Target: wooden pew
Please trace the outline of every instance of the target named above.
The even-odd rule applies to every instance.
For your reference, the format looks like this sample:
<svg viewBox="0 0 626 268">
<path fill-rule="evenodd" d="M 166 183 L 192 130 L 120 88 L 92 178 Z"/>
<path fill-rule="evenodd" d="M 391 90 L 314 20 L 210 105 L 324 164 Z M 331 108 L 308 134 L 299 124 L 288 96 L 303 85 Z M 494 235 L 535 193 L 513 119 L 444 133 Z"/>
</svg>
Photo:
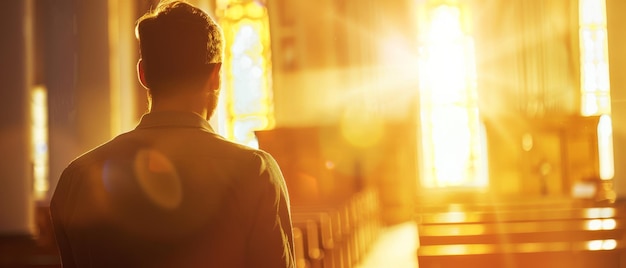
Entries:
<svg viewBox="0 0 626 268">
<path fill-rule="evenodd" d="M 345 200 L 323 204 L 311 204 L 292 207 L 292 217 L 294 228 L 298 228 L 302 234 L 303 248 L 301 249 L 304 253 L 297 253 L 301 256 L 307 261 L 299 261 L 309 267 L 351 267 L 360 261 L 376 238 L 380 230 L 378 198 L 372 190 L 356 194 Z"/>
<path fill-rule="evenodd" d="M 295 252 L 296 264 L 296 268 L 304 268 L 309 267 L 309 264 L 305 254 L 306 251 L 304 243 L 304 237 L 303 232 L 301 227 L 297 225 L 294 225 L 293 231 Z"/>
<path fill-rule="evenodd" d="M 450 206 L 446 209 L 438 205 L 422 208 L 417 219 L 420 246 L 417 253 L 420 267 L 457 267 L 458 263 L 466 263 L 465 267 L 577 267 L 619 267 L 620 260 L 623 256 L 625 247 L 626 221 L 626 208 L 623 204 L 592 206 L 571 203 L 558 205 L 524 204 L 503 204 Z"/>
<path fill-rule="evenodd" d="M 350 243 L 352 232 L 345 213 L 341 213 L 345 210 L 343 206 L 336 207 L 322 206 L 307 206 L 303 207 L 292 207 L 292 218 L 294 225 L 303 228 L 306 242 L 306 255 L 312 267 L 348 267 L 352 263 Z M 321 262 L 321 266 L 316 265 Z"/>
<path fill-rule="evenodd" d="M 307 259 L 308 267 L 339 267 L 334 263 L 338 262 L 335 255 L 339 253 L 336 249 L 337 243 L 335 242 L 337 236 L 333 233 L 332 224 L 328 214 L 324 212 L 307 212 L 303 213 L 295 213 L 292 217 L 294 228 L 298 228 L 302 230 L 304 239 L 304 251 L 303 255 Z"/>
</svg>

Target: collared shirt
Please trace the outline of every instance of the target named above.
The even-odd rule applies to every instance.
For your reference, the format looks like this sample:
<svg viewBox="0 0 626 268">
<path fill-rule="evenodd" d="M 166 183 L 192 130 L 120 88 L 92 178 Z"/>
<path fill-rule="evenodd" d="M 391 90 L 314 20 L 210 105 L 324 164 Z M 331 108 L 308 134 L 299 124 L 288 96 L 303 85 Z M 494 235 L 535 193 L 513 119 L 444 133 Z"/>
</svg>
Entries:
<svg viewBox="0 0 626 268">
<path fill-rule="evenodd" d="M 156 112 L 144 115 L 136 129 L 121 135 L 76 159 L 64 170 L 51 201 L 51 212 L 55 233 L 60 250 L 63 267 L 295 267 L 289 199 L 283 177 L 275 160 L 268 153 L 230 142 L 215 134 L 206 120 L 193 113 L 173 112 Z"/>
</svg>

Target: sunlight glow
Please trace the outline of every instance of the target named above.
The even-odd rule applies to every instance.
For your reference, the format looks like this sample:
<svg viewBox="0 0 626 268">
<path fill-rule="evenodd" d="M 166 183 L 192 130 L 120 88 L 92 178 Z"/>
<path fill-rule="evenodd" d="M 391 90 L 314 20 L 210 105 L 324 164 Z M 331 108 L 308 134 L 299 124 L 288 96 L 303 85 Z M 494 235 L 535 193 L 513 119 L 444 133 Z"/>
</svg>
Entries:
<svg viewBox="0 0 626 268">
<path fill-rule="evenodd" d="M 49 188 L 48 175 L 48 161 L 49 157 L 48 148 L 48 122 L 47 91 L 45 87 L 41 86 L 38 86 L 33 89 L 31 97 L 31 130 L 33 157 L 34 194 L 36 199 L 40 200 L 46 197 Z"/>
<path fill-rule="evenodd" d="M 488 183 L 486 168 L 486 157 L 481 135 L 477 100 L 476 77 L 473 40 L 471 36 L 464 32 L 465 27 L 462 23 L 462 11 L 459 6 L 443 4 L 429 10 L 429 21 L 424 24 L 428 26 L 423 31 L 420 63 L 421 121 L 423 186 L 429 188 L 435 187 L 462 186 L 485 187 Z"/>
</svg>

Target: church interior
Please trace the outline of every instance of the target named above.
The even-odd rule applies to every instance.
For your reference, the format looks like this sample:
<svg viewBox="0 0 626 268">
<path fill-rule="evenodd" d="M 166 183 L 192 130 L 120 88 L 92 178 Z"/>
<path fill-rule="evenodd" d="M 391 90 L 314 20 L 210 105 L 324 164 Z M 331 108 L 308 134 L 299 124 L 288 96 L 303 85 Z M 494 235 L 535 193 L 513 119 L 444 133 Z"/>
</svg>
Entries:
<svg viewBox="0 0 626 268">
<path fill-rule="evenodd" d="M 269 152 L 281 167 L 290 194 L 297 268 L 360 267 L 500 267 L 504 268 L 545 267 L 626 267 L 626 164 L 626 105 L 626 37 L 624 33 L 626 0 L 329 0 L 307 1 L 279 0 L 186 0 L 207 12 L 222 26 L 226 42 L 219 105 L 210 123 L 220 135 L 234 142 Z M 3 0 L 0 18 L 0 82 L 0 152 L 0 267 L 61 267 L 49 217 L 49 201 L 61 173 L 70 161 L 92 148 L 134 128 L 147 109 L 146 93 L 137 79 L 138 46 L 134 29 L 136 19 L 160 2 L 156 0 Z"/>
</svg>

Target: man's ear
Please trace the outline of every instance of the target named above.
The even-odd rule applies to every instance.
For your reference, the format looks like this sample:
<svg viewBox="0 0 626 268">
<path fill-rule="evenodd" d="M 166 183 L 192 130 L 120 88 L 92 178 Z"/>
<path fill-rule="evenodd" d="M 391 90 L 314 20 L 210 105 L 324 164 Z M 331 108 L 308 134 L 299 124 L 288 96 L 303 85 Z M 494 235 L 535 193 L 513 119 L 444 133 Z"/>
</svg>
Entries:
<svg viewBox="0 0 626 268">
<path fill-rule="evenodd" d="M 149 89 L 147 85 L 147 83 L 145 79 L 145 74 L 143 64 L 142 58 L 141 60 L 140 58 L 137 64 L 137 73 L 139 81 L 141 84 L 145 89 Z"/>
<path fill-rule="evenodd" d="M 218 63 L 214 63 L 214 67 L 212 68 L 209 80 L 211 84 L 211 86 L 210 84 L 212 90 L 218 90 L 220 87 L 221 75 L 221 69 L 222 63 L 220 62 Z"/>
</svg>

